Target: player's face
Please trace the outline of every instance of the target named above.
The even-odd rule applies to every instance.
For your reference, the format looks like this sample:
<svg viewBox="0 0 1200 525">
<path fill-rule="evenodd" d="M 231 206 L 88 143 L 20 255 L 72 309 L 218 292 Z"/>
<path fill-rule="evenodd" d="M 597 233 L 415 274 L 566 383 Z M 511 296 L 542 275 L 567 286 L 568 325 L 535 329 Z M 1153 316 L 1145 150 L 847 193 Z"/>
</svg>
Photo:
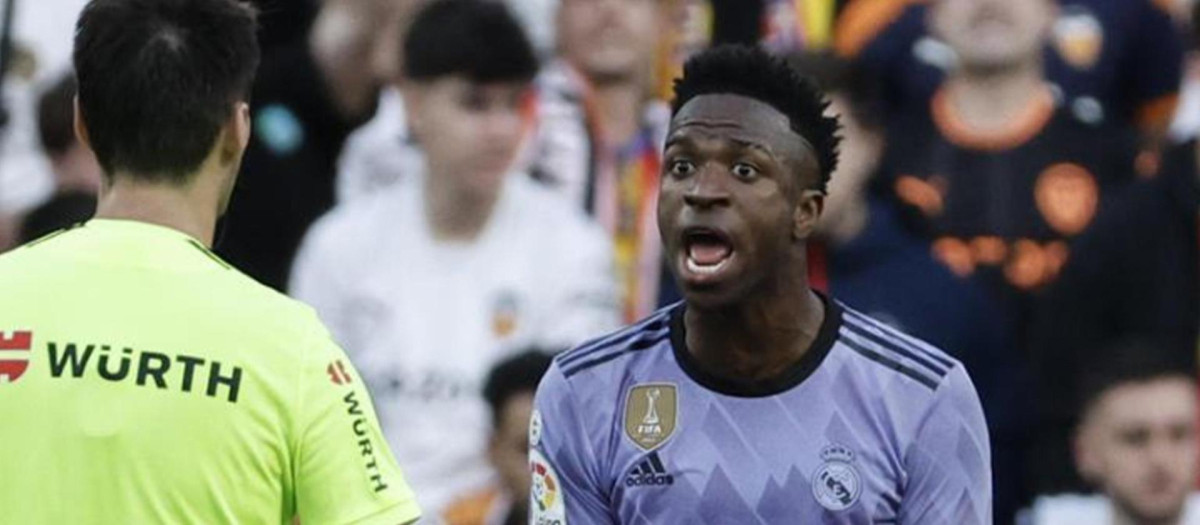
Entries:
<svg viewBox="0 0 1200 525">
<path fill-rule="evenodd" d="M 930 21 L 934 32 L 954 50 L 962 66 L 977 69 L 989 69 L 1006 67 L 1039 57 L 1053 17 L 1054 6 L 1050 0 L 937 0 L 932 8 Z"/>
<path fill-rule="evenodd" d="M 1163 378 L 1145 382 L 1121 385 L 1103 395 L 1085 421 L 1077 451 L 1081 472 L 1099 482 L 1115 503 L 1135 518 L 1159 520 L 1177 515 L 1181 510 L 1196 474 L 1197 449 L 1196 434 L 1196 387 L 1184 378 Z"/>
<path fill-rule="evenodd" d="M 533 392 L 515 395 L 503 405 L 498 426 L 495 430 L 489 448 L 489 457 L 494 467 L 499 474 L 504 486 L 513 497 L 513 502 L 525 502 L 529 501 L 530 479 L 528 457 L 528 430 L 533 408 Z"/>
<path fill-rule="evenodd" d="M 425 155 L 431 170 L 442 177 L 451 177 L 454 186 L 468 193 L 487 195 L 497 191 L 512 163 L 524 131 L 524 108 L 530 88 L 526 82 L 512 82 L 481 84 L 475 83 L 462 76 L 454 75 L 426 82 L 413 82 L 405 86 L 404 91 L 410 126 Z"/>
<path fill-rule="evenodd" d="M 658 213 L 659 228 L 666 256 L 683 292 L 691 304 L 714 306 L 728 305 L 774 284 L 771 278 L 793 271 L 803 256 L 804 242 L 819 216 L 823 197 L 813 189 L 820 173 L 810 147 L 791 129 L 787 117 L 767 104 L 744 96 L 721 94 L 700 96 L 691 100 L 674 116 L 664 154 Z"/>
<path fill-rule="evenodd" d="M 560 51 L 564 58 L 592 79 L 629 78 L 640 75 L 651 66 L 662 27 L 659 0 L 562 0 L 558 14 L 558 34 Z"/>
</svg>

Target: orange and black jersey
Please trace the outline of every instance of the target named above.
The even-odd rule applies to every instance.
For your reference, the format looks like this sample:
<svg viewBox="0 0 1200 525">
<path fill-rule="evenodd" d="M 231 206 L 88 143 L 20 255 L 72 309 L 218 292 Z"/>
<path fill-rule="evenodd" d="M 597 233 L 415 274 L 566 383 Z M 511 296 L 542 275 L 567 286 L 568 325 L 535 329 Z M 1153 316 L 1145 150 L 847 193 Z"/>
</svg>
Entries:
<svg viewBox="0 0 1200 525">
<path fill-rule="evenodd" d="M 1053 281 L 1070 255 L 1069 240 L 1087 229 L 1104 205 L 1109 194 L 1133 179 L 1133 134 L 1084 124 L 1058 108 L 1048 88 L 1003 130 L 982 134 L 965 125 L 944 93 L 936 94 L 928 107 L 898 117 L 889 132 L 889 149 L 885 156 L 883 187 L 909 208 L 916 228 L 932 237 L 935 256 L 960 276 L 978 276 L 1019 292 L 1035 290 Z"/>
</svg>

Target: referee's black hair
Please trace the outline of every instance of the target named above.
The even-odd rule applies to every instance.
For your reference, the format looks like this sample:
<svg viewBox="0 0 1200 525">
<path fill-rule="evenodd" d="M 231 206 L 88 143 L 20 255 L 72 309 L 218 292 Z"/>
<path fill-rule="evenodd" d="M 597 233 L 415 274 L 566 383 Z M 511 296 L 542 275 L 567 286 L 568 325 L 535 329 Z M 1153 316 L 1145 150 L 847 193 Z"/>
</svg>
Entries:
<svg viewBox="0 0 1200 525">
<path fill-rule="evenodd" d="M 533 48 L 519 23 L 503 3 L 489 0 L 438 0 L 427 5 L 416 15 L 410 26 L 403 45 L 404 73 L 406 78 L 414 80 L 429 80 L 450 75 L 461 74 L 476 83 L 531 81 L 538 71 L 538 62 Z"/>
<path fill-rule="evenodd" d="M 733 94 L 749 97 L 770 105 L 788 117 L 792 129 L 809 143 L 815 152 L 820 172 L 817 189 L 824 192 L 829 179 L 838 162 L 839 126 L 837 118 L 825 114 L 829 102 L 814 82 L 798 73 L 786 61 L 758 48 L 740 45 L 723 45 L 699 53 L 685 63 L 683 74 L 674 84 L 675 98 L 672 105 L 672 115 L 676 114 L 688 102 L 698 96 L 710 94 Z"/>
<path fill-rule="evenodd" d="M 530 349 L 498 362 L 493 367 L 486 378 L 483 394 L 491 410 L 494 425 L 498 425 L 504 405 L 512 398 L 522 393 L 534 393 L 539 383 L 551 364 L 552 358 L 547 352 L 537 349 Z"/>
<path fill-rule="evenodd" d="M 108 178 L 119 172 L 147 180 L 184 184 L 210 154 L 219 134 L 232 115 L 237 102 L 248 100 L 261 53 L 257 40 L 257 11 L 248 3 L 237 0 L 92 0 L 83 11 L 76 27 L 73 56 L 78 88 L 78 103 L 93 151 Z"/>
</svg>

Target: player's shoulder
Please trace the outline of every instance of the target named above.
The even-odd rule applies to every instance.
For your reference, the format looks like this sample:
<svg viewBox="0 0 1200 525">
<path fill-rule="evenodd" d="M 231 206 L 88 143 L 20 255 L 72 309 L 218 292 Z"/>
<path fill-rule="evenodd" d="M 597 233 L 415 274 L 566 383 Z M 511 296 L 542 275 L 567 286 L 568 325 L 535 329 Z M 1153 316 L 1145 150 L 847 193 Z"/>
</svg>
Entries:
<svg viewBox="0 0 1200 525">
<path fill-rule="evenodd" d="M 556 356 L 552 366 L 565 382 L 573 382 L 584 373 L 604 367 L 627 367 L 630 363 L 627 358 L 660 348 L 663 343 L 669 342 L 671 317 L 682 304 L 676 304 L 664 308 L 633 324 L 582 343 Z"/>
<path fill-rule="evenodd" d="M 864 314 L 842 303 L 837 303 L 841 314 L 841 325 L 838 332 L 837 346 L 842 349 L 843 358 L 859 363 L 863 367 L 872 371 L 875 376 L 890 381 L 900 376 L 900 380 L 924 387 L 931 393 L 937 391 L 952 374 L 963 373 L 963 365 L 956 359 L 937 347 Z"/>
</svg>

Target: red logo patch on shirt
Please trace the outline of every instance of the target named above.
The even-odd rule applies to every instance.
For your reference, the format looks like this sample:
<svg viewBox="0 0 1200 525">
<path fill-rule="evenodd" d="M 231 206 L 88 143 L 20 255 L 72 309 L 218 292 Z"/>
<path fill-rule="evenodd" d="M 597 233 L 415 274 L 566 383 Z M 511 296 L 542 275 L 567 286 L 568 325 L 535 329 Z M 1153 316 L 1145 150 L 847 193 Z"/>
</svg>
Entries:
<svg viewBox="0 0 1200 525">
<path fill-rule="evenodd" d="M 0 332 L 0 384 L 9 383 L 14 383 L 24 374 L 28 367 L 33 334 L 29 331 L 14 331 L 12 332 Z"/>
<path fill-rule="evenodd" d="M 351 377 L 346 370 L 341 360 L 337 360 L 327 365 L 327 372 L 330 377 L 332 383 L 336 385 L 350 384 L 352 381 Z"/>
</svg>

